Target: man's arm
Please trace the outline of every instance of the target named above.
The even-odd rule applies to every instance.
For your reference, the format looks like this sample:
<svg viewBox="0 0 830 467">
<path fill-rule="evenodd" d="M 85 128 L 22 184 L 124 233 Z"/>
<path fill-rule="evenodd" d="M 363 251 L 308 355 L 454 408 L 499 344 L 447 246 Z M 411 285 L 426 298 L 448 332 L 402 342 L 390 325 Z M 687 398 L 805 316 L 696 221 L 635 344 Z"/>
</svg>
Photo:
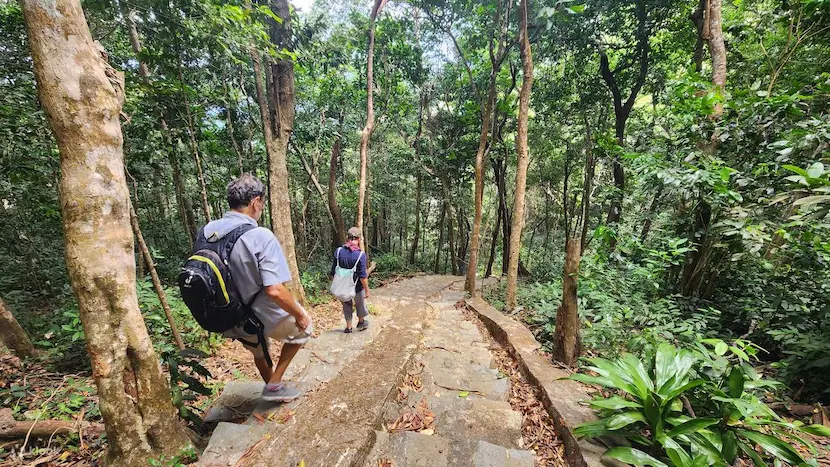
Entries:
<svg viewBox="0 0 830 467">
<path fill-rule="evenodd" d="M 363 289 L 365 293 L 365 298 L 368 298 L 370 295 L 368 280 L 367 278 L 361 278 L 360 280 L 363 286 Z"/>
<path fill-rule="evenodd" d="M 264 287 L 265 294 L 290 315 L 294 317 L 297 323 L 297 327 L 301 330 L 306 329 L 310 323 L 310 318 L 303 308 L 299 306 L 289 289 L 282 284 L 277 284 Z"/>
</svg>

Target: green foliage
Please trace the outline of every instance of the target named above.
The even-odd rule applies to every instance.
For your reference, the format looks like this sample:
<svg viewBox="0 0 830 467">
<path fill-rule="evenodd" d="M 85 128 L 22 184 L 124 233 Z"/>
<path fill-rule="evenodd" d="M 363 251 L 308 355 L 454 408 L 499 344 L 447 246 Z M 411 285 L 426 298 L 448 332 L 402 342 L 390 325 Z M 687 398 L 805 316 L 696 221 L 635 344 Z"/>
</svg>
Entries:
<svg viewBox="0 0 830 467">
<path fill-rule="evenodd" d="M 202 430 L 202 416 L 195 411 L 194 405 L 186 403 L 194 401 L 200 396 L 213 396 L 213 390 L 204 384 L 212 378 L 210 372 L 199 362 L 208 355 L 195 350 L 185 350 L 174 352 L 166 352 L 161 355 L 166 364 L 170 377 L 170 386 L 173 405 L 177 410 L 180 417 L 188 422 L 197 430 Z"/>
<path fill-rule="evenodd" d="M 697 350 L 680 349 L 668 344 L 661 344 L 644 362 L 631 354 L 626 354 L 615 360 L 593 358 L 586 370 L 598 375 L 574 374 L 571 379 L 612 389 L 615 395 L 590 401 L 590 405 L 600 413 L 600 420 L 580 425 L 574 433 L 584 437 L 619 436 L 631 441 L 632 447 L 613 448 L 604 454 L 609 457 L 637 465 L 690 467 L 700 465 L 732 465 L 740 453 L 749 457 L 759 467 L 766 465 L 764 457 L 792 465 L 802 465 L 808 463 L 790 443 L 802 444 L 815 452 L 815 448 L 802 437 L 803 433 L 827 433 L 823 426 L 805 426 L 799 422 L 788 422 L 780 418 L 754 394 L 754 390 L 778 384 L 761 378 L 749 364 L 749 358 L 739 346 L 729 346 L 721 341 L 713 341 L 714 354 L 702 347 Z M 732 361 L 723 357 L 728 348 L 734 352 Z"/>
</svg>

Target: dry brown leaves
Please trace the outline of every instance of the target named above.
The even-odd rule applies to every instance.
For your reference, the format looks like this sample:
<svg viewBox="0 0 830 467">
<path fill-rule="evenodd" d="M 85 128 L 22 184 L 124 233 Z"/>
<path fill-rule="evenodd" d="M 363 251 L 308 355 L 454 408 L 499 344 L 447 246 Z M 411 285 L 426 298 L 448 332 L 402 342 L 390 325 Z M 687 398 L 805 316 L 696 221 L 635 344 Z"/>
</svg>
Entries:
<svg viewBox="0 0 830 467">
<path fill-rule="evenodd" d="M 377 463 L 377 467 L 394 467 L 393 462 L 391 459 L 379 459 Z"/>
<path fill-rule="evenodd" d="M 500 372 L 509 378 L 510 382 L 509 402 L 514 409 L 522 413 L 523 417 L 522 428 L 523 449 L 534 450 L 536 454 L 536 467 L 544 467 L 551 466 L 562 467 L 567 465 L 564 459 L 564 448 L 553 427 L 553 422 L 542 404 L 538 399 L 534 388 L 526 379 L 519 369 L 518 364 L 507 351 L 491 338 L 488 331 L 472 311 L 465 309 L 464 314 L 466 318 L 477 325 L 482 335 L 489 343 L 489 349 L 493 355 L 499 367 Z"/>
<path fill-rule="evenodd" d="M 426 399 L 422 399 L 413 410 L 402 412 L 398 418 L 386 430 L 390 432 L 411 431 L 419 432 L 425 430 L 432 430 L 434 425 L 435 415 L 430 409 Z"/>
</svg>

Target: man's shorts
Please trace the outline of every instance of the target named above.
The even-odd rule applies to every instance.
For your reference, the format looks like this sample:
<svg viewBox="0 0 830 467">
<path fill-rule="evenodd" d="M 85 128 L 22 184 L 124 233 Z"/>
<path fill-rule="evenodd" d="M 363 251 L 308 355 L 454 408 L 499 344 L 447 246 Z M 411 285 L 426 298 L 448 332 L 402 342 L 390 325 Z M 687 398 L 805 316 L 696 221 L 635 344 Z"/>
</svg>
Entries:
<svg viewBox="0 0 830 467">
<path fill-rule="evenodd" d="M 292 316 L 288 316 L 275 323 L 266 323 L 265 337 L 287 344 L 296 344 L 301 345 L 307 343 L 313 332 L 313 324 L 311 324 L 304 330 L 299 330 L 296 324 L 296 319 Z M 249 350 L 256 359 L 264 358 L 264 353 L 262 345 L 253 346 L 243 343 L 245 348 Z M 257 335 L 234 335 L 234 338 L 253 343 L 257 342 Z"/>
</svg>

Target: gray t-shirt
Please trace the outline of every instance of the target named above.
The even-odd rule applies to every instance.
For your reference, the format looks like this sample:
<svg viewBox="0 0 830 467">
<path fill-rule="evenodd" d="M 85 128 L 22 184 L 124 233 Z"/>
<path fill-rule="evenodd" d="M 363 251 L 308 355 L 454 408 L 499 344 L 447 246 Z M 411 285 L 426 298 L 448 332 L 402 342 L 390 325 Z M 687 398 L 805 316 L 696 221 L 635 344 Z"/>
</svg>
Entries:
<svg viewBox="0 0 830 467">
<path fill-rule="evenodd" d="M 275 236 L 268 228 L 257 227 L 248 231 L 239 238 L 232 251 L 229 259 L 232 277 L 241 300 L 247 303 L 264 287 L 292 281 L 290 270 L 280 244 Z M 256 226 L 256 221 L 247 215 L 230 210 L 221 218 L 208 223 L 204 229 L 205 237 L 210 241 L 217 241 L 239 226 L 247 223 Z M 260 293 L 252 305 L 255 314 L 263 323 L 266 329 L 273 329 L 283 320 L 291 316 L 264 293 Z M 238 327 L 223 333 L 227 337 L 244 337 L 251 336 Z"/>
</svg>

